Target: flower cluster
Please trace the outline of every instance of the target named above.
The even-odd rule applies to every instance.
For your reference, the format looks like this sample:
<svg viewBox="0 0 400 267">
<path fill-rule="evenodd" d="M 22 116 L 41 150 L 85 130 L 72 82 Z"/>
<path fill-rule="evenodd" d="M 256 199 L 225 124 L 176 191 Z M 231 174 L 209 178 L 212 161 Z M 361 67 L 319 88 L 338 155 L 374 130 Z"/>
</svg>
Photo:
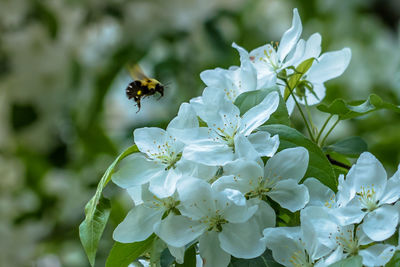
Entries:
<svg viewBox="0 0 400 267">
<path fill-rule="evenodd" d="M 345 177 L 341 175 L 336 193 L 321 183 L 319 177 L 307 177 L 310 155 L 305 147 L 295 146 L 278 151 L 280 144 L 279 136 L 270 133 L 259 126 L 266 125 L 283 100 L 287 104 L 282 106 L 291 113 L 295 104 L 312 105 L 319 103 L 325 96 L 324 82 L 341 75 L 349 64 L 351 53 L 348 47 L 338 51 L 321 54 L 321 36 L 316 32 L 306 41 L 300 38 L 302 27 L 298 13 L 295 9 L 291 28 L 284 33 L 278 46 L 267 44 L 249 52 L 235 44 L 240 56 L 240 65 L 226 69 L 218 68 L 202 72 L 200 76 L 206 85 L 202 95 L 181 105 L 178 114 L 169 124 L 166 130 L 155 128 L 143 128 L 134 130 L 134 141 L 140 152 L 130 156 L 112 177 L 113 182 L 128 191 L 136 204 L 112 235 L 117 242 L 130 243 L 146 240 L 154 233 L 166 244 L 178 263 L 182 263 L 185 249 L 194 245 L 201 256 L 203 266 L 228 266 L 232 256 L 237 258 L 250 259 L 260 256 L 267 248 L 272 251 L 274 260 L 285 266 L 326 266 L 350 256 L 361 255 L 365 266 L 382 266 L 390 260 L 396 249 L 395 245 L 384 242 L 394 235 L 398 227 L 400 186 L 400 171 L 387 181 L 387 175 L 379 161 L 369 153 L 363 153 Z M 246 110 L 242 110 L 235 104 L 238 97 L 244 92 L 273 88 L 259 101 Z M 292 214 L 300 214 L 300 226 L 290 227 L 277 227 L 277 210 L 285 210 Z"/>
</svg>

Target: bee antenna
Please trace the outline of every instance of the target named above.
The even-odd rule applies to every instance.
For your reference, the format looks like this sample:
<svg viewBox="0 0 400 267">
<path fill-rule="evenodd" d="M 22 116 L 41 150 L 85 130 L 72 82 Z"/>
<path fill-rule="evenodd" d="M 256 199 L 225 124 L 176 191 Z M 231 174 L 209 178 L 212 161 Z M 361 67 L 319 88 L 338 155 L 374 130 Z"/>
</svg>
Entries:
<svg viewBox="0 0 400 267">
<path fill-rule="evenodd" d="M 167 81 L 169 82 L 164 83 L 164 87 L 167 88 L 173 83 L 171 81 Z"/>
</svg>

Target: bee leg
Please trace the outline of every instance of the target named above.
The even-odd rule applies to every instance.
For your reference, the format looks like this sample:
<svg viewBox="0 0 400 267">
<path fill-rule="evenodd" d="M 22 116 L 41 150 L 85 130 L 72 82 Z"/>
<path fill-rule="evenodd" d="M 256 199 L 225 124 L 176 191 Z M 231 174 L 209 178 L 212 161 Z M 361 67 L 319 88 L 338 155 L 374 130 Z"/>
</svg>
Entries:
<svg viewBox="0 0 400 267">
<path fill-rule="evenodd" d="M 138 109 L 136 113 L 138 113 L 139 112 L 141 108 L 141 104 L 140 100 L 137 100 L 136 102 Z"/>
</svg>

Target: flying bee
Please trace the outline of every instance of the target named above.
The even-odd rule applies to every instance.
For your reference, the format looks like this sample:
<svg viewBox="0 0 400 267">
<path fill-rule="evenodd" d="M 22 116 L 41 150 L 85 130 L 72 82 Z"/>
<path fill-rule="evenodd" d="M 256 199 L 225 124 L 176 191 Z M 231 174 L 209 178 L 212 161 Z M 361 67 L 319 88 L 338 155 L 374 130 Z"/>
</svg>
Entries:
<svg viewBox="0 0 400 267">
<path fill-rule="evenodd" d="M 140 111 L 141 105 L 141 99 L 147 97 L 153 95 L 158 92 L 160 95 L 160 99 L 163 95 L 165 86 L 160 82 L 154 78 L 150 78 L 146 76 L 138 65 L 128 65 L 128 69 L 132 78 L 133 78 L 133 82 L 130 83 L 126 89 L 126 95 L 129 99 L 133 99 L 136 103 L 138 107 L 138 112 Z"/>
</svg>

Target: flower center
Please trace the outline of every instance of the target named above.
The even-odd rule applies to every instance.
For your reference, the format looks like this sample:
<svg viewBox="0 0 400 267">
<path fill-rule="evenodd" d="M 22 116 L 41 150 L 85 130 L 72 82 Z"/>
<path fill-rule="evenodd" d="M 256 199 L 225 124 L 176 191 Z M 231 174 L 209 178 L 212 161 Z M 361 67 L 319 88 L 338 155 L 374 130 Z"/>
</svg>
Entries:
<svg viewBox="0 0 400 267">
<path fill-rule="evenodd" d="M 257 186 L 253 189 L 255 190 L 250 191 L 245 194 L 245 198 L 247 199 L 256 198 L 263 199 L 272 188 L 272 184 L 270 183 L 269 179 L 265 179 L 262 177 L 258 177 L 257 180 Z M 250 182 L 251 183 L 252 183 L 251 179 Z"/>
<path fill-rule="evenodd" d="M 290 258 L 289 261 L 294 267 L 311 267 L 314 265 L 310 263 L 309 262 L 304 251 L 298 250 L 293 253 Z"/>
<path fill-rule="evenodd" d="M 264 53 L 265 57 L 259 59 L 270 65 L 274 71 L 276 71 L 281 67 L 281 63 L 278 61 L 277 56 L 276 49 L 277 51 L 277 43 L 275 47 L 270 46 L 268 50 L 264 50 Z"/>
<path fill-rule="evenodd" d="M 216 134 L 217 136 L 212 139 L 217 142 L 221 142 L 225 143 L 234 150 L 234 146 L 235 142 L 234 143 L 235 136 L 237 132 L 238 127 L 237 125 L 233 125 L 230 121 L 229 125 L 228 123 L 224 123 L 224 127 L 222 128 L 220 127 L 212 128 L 208 131 L 211 132 L 210 130 L 213 130 Z"/>
<path fill-rule="evenodd" d="M 356 255 L 358 252 L 358 242 L 357 238 L 354 237 L 354 232 L 352 229 L 348 229 L 344 230 L 338 227 L 338 233 L 335 237 L 335 241 L 338 245 L 342 247 L 344 251 L 352 255 Z M 330 238 L 332 238 L 332 234 L 330 234 Z"/>
<path fill-rule="evenodd" d="M 365 212 L 368 211 L 372 211 L 378 208 L 379 200 L 376 199 L 376 193 L 373 187 L 369 188 L 370 187 L 364 188 L 366 187 L 361 187 L 361 191 L 357 192 L 356 194 L 363 207 L 363 209 L 361 209 Z"/>
<path fill-rule="evenodd" d="M 222 230 L 222 225 L 228 223 L 228 221 L 227 220 L 223 218 L 221 214 L 219 214 L 218 209 L 216 213 L 214 216 L 210 217 L 207 216 L 201 220 L 201 222 L 208 225 L 207 231 L 212 231 L 221 232 Z"/>
<path fill-rule="evenodd" d="M 175 150 L 173 145 L 171 145 L 168 141 L 161 145 L 158 145 L 158 151 L 151 153 L 148 151 L 149 155 L 155 160 L 160 162 L 166 166 L 165 170 L 169 170 L 171 168 L 175 168 L 175 164 L 179 161 L 182 155 L 181 151 L 178 154 Z M 173 139 L 174 142 L 177 139 Z"/>
</svg>

